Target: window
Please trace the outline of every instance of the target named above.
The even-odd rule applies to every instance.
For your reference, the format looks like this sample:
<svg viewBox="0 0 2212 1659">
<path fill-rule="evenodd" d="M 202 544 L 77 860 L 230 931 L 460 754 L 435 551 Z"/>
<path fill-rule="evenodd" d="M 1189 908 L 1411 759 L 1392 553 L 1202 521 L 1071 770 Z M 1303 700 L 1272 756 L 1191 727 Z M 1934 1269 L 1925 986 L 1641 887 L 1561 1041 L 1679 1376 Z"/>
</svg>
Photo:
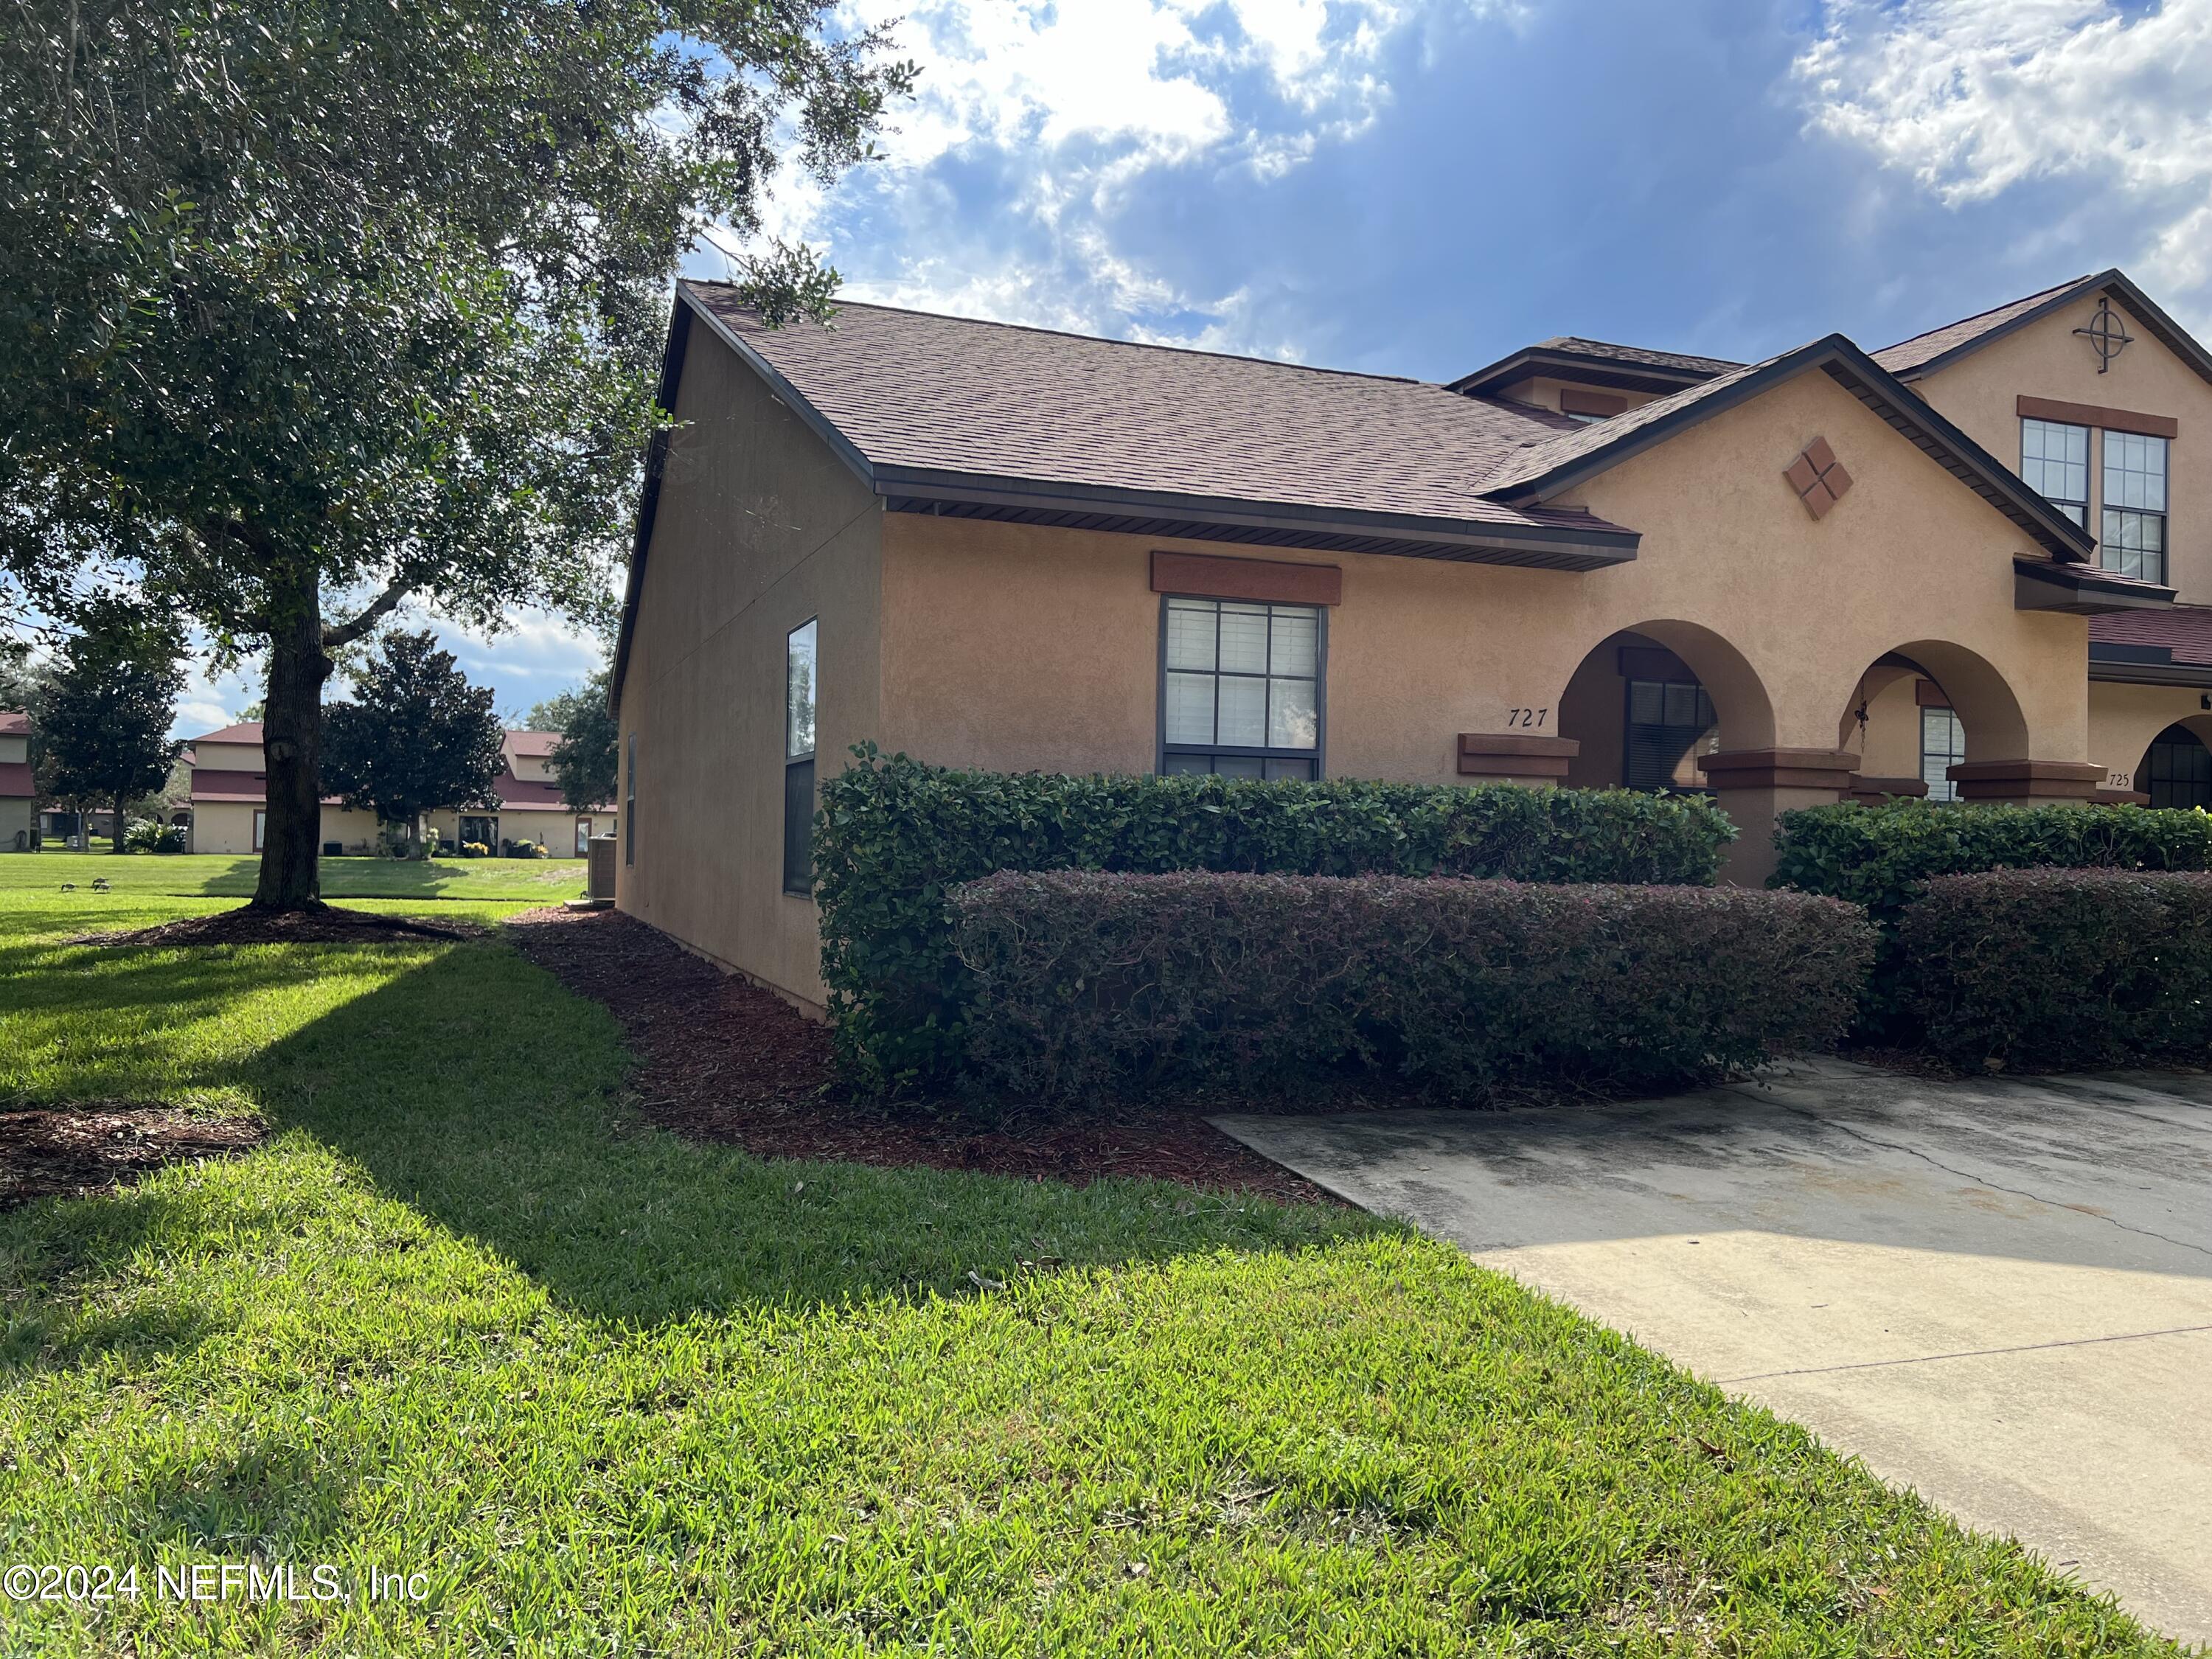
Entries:
<svg viewBox="0 0 2212 1659">
<path fill-rule="evenodd" d="M 2022 477 L 2028 484 L 2080 526 L 2087 528 L 2089 430 L 2087 427 L 2031 418 L 2022 419 Z"/>
<path fill-rule="evenodd" d="M 1966 759 L 1963 726 L 1953 708 L 1924 706 L 1921 710 L 1922 738 L 1922 777 L 1927 787 L 1927 799 L 1932 801 L 1948 801 L 1957 799 L 1956 786 L 1948 775 L 1949 767 Z"/>
<path fill-rule="evenodd" d="M 1164 775 L 1211 774 L 1247 779 L 1315 779 L 1320 775 L 1325 650 L 1323 611 L 1320 607 L 1170 597 L 1163 603 L 1162 766 Z"/>
<path fill-rule="evenodd" d="M 811 619 L 789 633 L 787 651 L 787 705 L 784 790 L 783 890 L 804 896 L 811 891 L 811 842 L 814 803 L 817 696 L 817 619 Z"/>
<path fill-rule="evenodd" d="M 264 851 L 265 836 L 266 811 L 258 809 L 253 811 L 252 827 L 252 850 L 257 853 Z"/>
<path fill-rule="evenodd" d="M 636 734 L 634 730 L 625 737 L 625 792 L 623 820 L 624 864 L 634 866 L 637 836 L 636 809 Z"/>
<path fill-rule="evenodd" d="M 1687 791 L 1704 787 L 1695 764 L 1694 755 L 1701 747 L 1709 750 L 1717 724 L 1714 706 L 1703 687 L 1693 680 L 1665 680 L 1627 679 L 1623 782 L 1627 788 L 1652 791 Z"/>
<path fill-rule="evenodd" d="M 2104 433 L 2101 562 L 2106 568 L 2158 583 L 2164 581 L 2166 522 L 2168 439 L 2114 430 Z"/>
<path fill-rule="evenodd" d="M 500 845 L 497 817 L 487 816 L 465 816 L 458 818 L 458 833 L 461 842 L 480 844 L 495 852 L 499 850 Z"/>
<path fill-rule="evenodd" d="M 2162 731 L 2149 746 L 2145 775 L 2136 782 L 2148 795 L 2153 807 L 2212 809 L 2212 751 L 2187 728 L 2178 725 Z"/>
</svg>

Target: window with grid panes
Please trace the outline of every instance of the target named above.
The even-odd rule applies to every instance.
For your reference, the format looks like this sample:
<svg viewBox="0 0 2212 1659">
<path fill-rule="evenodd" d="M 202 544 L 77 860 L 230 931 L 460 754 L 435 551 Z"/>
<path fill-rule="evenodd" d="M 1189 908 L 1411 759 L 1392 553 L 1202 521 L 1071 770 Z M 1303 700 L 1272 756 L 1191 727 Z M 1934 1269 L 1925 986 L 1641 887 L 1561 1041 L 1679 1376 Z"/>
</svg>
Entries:
<svg viewBox="0 0 2212 1659">
<path fill-rule="evenodd" d="M 1709 750 L 1717 723 L 1713 704 L 1703 687 L 1695 682 L 1632 679 L 1627 681 L 1623 782 L 1626 787 L 1641 790 L 1684 790 L 1702 788 L 1704 781 L 1695 766 L 1696 754 Z"/>
<path fill-rule="evenodd" d="M 2103 434 L 2101 563 L 2106 569 L 2155 582 L 2164 582 L 2166 566 L 2168 439 L 2109 430 Z"/>
<path fill-rule="evenodd" d="M 2076 523 L 2087 529 L 2089 428 L 2084 426 L 2029 418 L 2021 420 L 2022 479 Z"/>
<path fill-rule="evenodd" d="M 1316 606 L 1170 597 L 1163 604 L 1162 773 L 1206 774 L 1253 779 L 1313 779 L 1320 776 L 1324 611 Z"/>
<path fill-rule="evenodd" d="M 2176 725 L 2160 732 L 2149 746 L 2146 774 L 2135 781 L 2148 795 L 2152 807 L 2212 810 L 2212 751 L 2188 728 Z"/>
<path fill-rule="evenodd" d="M 1920 709 L 1922 727 L 1922 777 L 1927 787 L 1927 800 L 1947 801 L 1957 799 L 1957 786 L 1948 776 L 1948 768 L 1965 760 L 1964 727 L 1954 709 L 1946 707 L 1924 707 Z"/>
</svg>

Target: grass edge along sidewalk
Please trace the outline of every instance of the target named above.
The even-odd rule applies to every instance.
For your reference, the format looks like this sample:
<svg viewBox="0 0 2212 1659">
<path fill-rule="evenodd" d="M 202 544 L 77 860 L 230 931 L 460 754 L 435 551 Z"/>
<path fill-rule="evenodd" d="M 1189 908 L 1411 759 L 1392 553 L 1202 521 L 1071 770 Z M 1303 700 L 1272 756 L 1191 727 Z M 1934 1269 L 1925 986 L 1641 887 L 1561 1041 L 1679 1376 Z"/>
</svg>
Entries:
<svg viewBox="0 0 2212 1659">
<path fill-rule="evenodd" d="M 36 1203 L 0 1217 L 0 1561 L 330 1563 L 350 1589 L 373 1569 L 426 1573 L 425 1600 L 8 1606 L 9 1644 L 42 1652 L 861 1652 L 2146 1654 L 2176 1651 L 2005 1542 L 1972 1536 L 1783 1424 L 1434 1243 L 1365 1216 L 1122 1180 L 1073 1187 L 952 1172 L 769 1161 L 644 1128 L 626 1109 L 615 1026 L 492 937 L 462 942 L 100 951 L 55 942 L 87 927 L 87 907 L 0 898 L 0 1073 L 9 1098 L 149 1099 L 264 1116 L 274 1138 L 246 1157 L 171 1168 L 113 1197 Z"/>
</svg>

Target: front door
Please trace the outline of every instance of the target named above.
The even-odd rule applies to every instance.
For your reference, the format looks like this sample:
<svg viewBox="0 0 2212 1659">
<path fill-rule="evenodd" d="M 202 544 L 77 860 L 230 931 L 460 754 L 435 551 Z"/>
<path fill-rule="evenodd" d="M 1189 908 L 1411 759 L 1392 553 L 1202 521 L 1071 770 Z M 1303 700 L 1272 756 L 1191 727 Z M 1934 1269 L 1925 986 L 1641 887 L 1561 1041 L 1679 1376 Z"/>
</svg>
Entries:
<svg viewBox="0 0 2212 1659">
<path fill-rule="evenodd" d="M 495 817 L 471 816 L 459 818 L 459 835 L 463 843 L 477 842 L 494 853 L 497 851 L 497 821 Z"/>
</svg>

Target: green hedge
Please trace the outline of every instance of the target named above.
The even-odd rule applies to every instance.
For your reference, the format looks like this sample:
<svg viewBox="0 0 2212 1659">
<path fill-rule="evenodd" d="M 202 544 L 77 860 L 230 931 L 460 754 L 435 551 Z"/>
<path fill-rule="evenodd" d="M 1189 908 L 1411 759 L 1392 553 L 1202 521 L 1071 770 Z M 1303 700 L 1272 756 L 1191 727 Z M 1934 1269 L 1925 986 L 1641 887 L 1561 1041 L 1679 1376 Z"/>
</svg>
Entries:
<svg viewBox="0 0 2212 1659">
<path fill-rule="evenodd" d="M 2056 1069 L 2179 1060 L 2203 1065 L 2212 1052 L 2212 875 L 2192 872 L 2037 869 L 1938 877 L 1903 911 L 1895 945 L 1897 1003 L 1920 1042 L 1955 1064 Z"/>
<path fill-rule="evenodd" d="M 2063 805 L 2037 807 L 1954 805 L 1906 799 L 1876 806 L 1850 803 L 1784 812 L 1777 832 L 1778 866 L 1770 884 L 1839 897 L 1865 905 L 1878 923 L 1891 927 L 1931 877 L 2009 868 L 2050 867 L 2197 871 L 2212 868 L 2212 816 L 2198 811 Z"/>
<path fill-rule="evenodd" d="M 954 885 L 1003 870 L 1084 869 L 1155 872 L 1184 870 L 1341 875 L 1502 877 L 1532 881 L 1711 884 L 1735 828 L 1705 799 L 1626 793 L 1358 782 L 1239 782 L 1209 777 L 1020 775 L 945 769 L 858 745 L 850 768 L 823 785 L 813 846 L 823 957 L 837 1054 L 850 1081 L 878 1093 L 940 1082 L 960 1065 L 969 980 L 955 951 L 945 895 Z"/>
<path fill-rule="evenodd" d="M 1291 1091 L 1331 1073 L 1367 1070 L 1401 1076 L 1446 1097 L 1470 1097 L 1498 1083 L 1537 1081 L 1647 1091 L 1683 1086 L 1788 1052 L 1829 1046 L 1848 1025 L 1873 949 L 1873 929 L 1856 906 L 1810 895 L 1731 889 L 1187 873 L 1139 875 L 1066 872 L 996 874 L 952 891 L 960 957 L 974 976 L 968 1046 L 972 1064 L 996 1090 L 1025 1098 L 1071 1098 L 1168 1086 Z"/>
</svg>

